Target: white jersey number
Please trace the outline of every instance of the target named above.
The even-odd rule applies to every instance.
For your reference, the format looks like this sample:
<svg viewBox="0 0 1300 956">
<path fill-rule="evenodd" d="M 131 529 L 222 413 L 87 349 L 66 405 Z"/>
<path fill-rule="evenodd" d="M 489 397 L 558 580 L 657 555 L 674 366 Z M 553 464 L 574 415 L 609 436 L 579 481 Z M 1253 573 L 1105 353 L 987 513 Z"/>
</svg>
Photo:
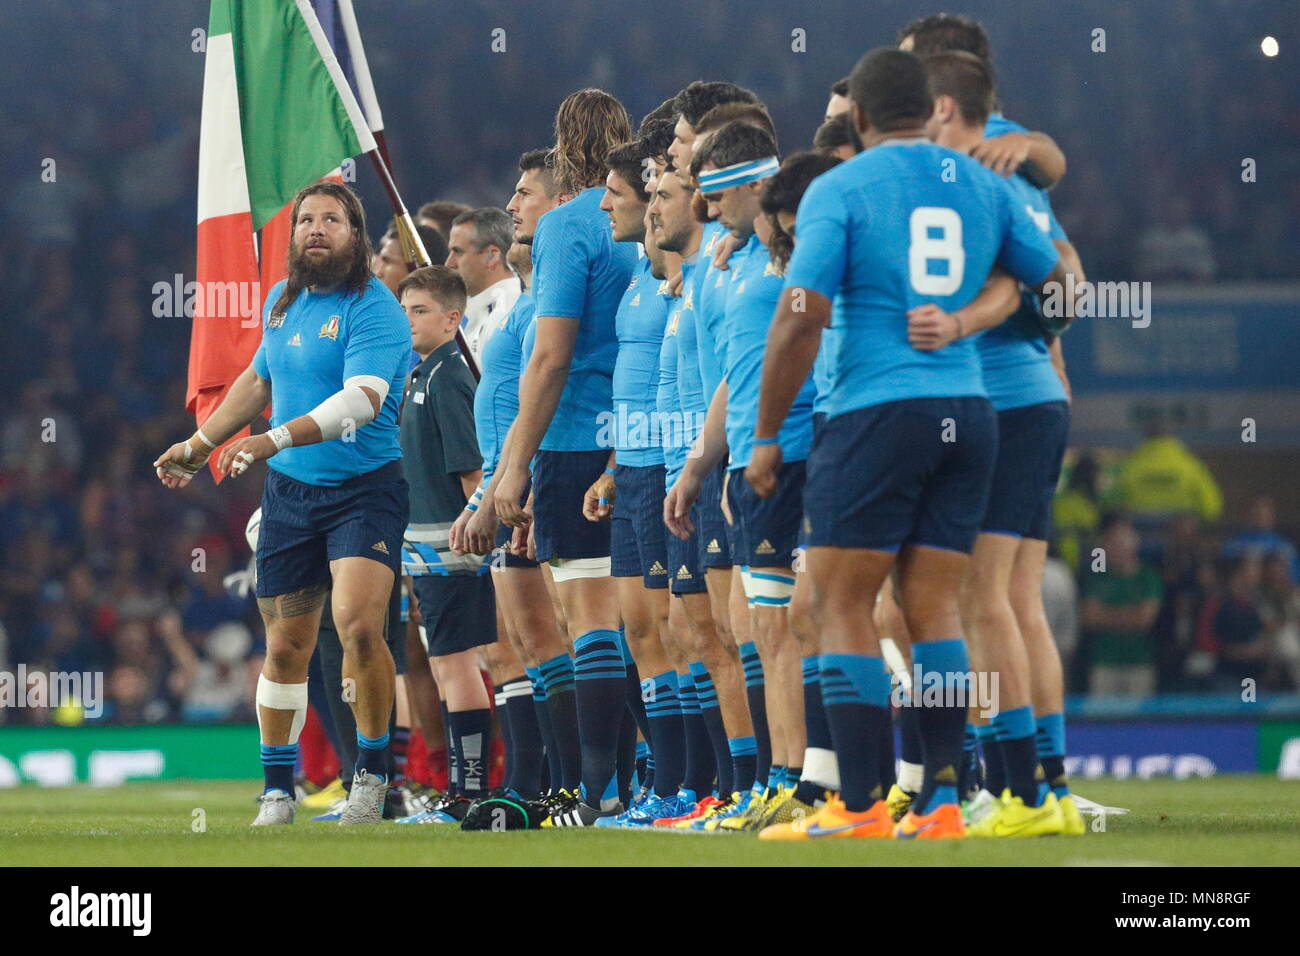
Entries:
<svg viewBox="0 0 1300 956">
<path fill-rule="evenodd" d="M 913 289 L 920 294 L 930 296 L 948 296 L 960 289 L 964 276 L 965 254 L 962 244 L 962 222 L 956 210 L 944 207 L 916 207 L 910 216 L 909 277 Z M 941 260 L 947 263 L 947 274 L 931 274 L 927 268 L 930 260 Z M 930 236 L 930 230 L 941 230 L 941 237 Z"/>
</svg>

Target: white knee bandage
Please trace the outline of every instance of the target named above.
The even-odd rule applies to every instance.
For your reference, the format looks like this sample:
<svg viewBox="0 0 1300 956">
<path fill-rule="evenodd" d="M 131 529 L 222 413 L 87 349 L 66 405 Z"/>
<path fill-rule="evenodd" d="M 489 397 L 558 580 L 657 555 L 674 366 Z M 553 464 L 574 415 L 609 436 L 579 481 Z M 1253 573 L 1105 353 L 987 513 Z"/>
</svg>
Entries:
<svg viewBox="0 0 1300 956">
<path fill-rule="evenodd" d="M 606 557 L 571 559 L 553 559 L 549 562 L 553 580 L 557 583 L 579 579 L 591 579 L 609 577 L 611 572 L 611 557 Z"/>
<path fill-rule="evenodd" d="M 769 568 L 757 569 L 742 567 L 741 572 L 745 595 L 750 607 L 787 607 L 790 603 L 794 590 L 796 578 L 793 574 L 782 569 Z"/>
<path fill-rule="evenodd" d="M 305 722 L 308 705 L 308 686 L 306 682 L 299 684 L 284 684 L 270 681 L 263 675 L 259 675 L 255 697 L 259 709 L 258 713 L 259 729 L 263 729 L 260 707 L 275 710 L 285 710 L 294 712 L 288 743 L 296 745 Z"/>
</svg>

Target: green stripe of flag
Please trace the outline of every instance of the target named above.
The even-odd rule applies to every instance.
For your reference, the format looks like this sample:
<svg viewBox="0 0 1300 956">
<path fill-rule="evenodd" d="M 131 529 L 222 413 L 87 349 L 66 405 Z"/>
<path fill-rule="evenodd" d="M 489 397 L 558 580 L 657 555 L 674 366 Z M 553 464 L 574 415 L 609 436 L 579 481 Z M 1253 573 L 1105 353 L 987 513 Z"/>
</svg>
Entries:
<svg viewBox="0 0 1300 956">
<path fill-rule="evenodd" d="M 292 0 L 212 0 L 209 34 L 232 33 L 242 136 L 253 228 L 258 230 L 292 199 L 297 190 L 329 173 L 345 159 L 364 153 L 363 140 L 370 140 L 369 130 L 358 132 L 341 93 L 321 55 L 297 3 Z"/>
</svg>

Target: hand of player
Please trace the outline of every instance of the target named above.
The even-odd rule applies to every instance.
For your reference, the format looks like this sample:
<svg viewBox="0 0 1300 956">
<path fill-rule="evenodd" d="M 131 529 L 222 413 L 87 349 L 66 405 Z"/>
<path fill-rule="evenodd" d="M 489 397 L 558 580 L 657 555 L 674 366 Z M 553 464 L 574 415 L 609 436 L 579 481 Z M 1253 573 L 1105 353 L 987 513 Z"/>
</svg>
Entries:
<svg viewBox="0 0 1300 956">
<path fill-rule="evenodd" d="M 971 155 L 984 165 L 1004 177 L 1012 176 L 1028 158 L 1032 142 L 1031 137 L 1027 133 L 1010 132 L 1005 134 L 985 140 L 973 149 Z"/>
<path fill-rule="evenodd" d="M 469 519 L 476 513 L 463 509 L 449 529 L 448 547 L 454 554 L 461 555 L 465 554 L 468 550 L 465 546 L 465 530 Z"/>
<path fill-rule="evenodd" d="M 500 523 L 490 501 L 485 497 L 480 503 L 479 509 L 471 514 L 463 530 L 463 546 L 466 552 L 478 555 L 484 555 L 492 551 L 495 546 L 497 529 Z"/>
<path fill-rule="evenodd" d="M 519 503 L 523 495 L 528 478 L 527 471 L 510 465 L 504 472 L 496 490 L 493 502 L 497 517 L 508 526 L 517 528 L 525 525 L 525 512 Z"/>
<path fill-rule="evenodd" d="M 721 271 L 727 271 L 729 267 L 728 262 L 731 254 L 743 244 L 731 233 L 727 231 L 716 244 L 712 262 L 714 268 Z"/>
<path fill-rule="evenodd" d="M 244 473 L 255 461 L 268 459 L 278 453 L 279 449 L 268 435 L 264 433 L 258 435 L 245 437 L 226 446 L 218 459 L 218 472 L 224 476 L 236 477 Z"/>
<path fill-rule="evenodd" d="M 783 453 L 779 444 L 753 445 L 750 457 L 750 462 L 745 470 L 744 477 L 761 499 L 768 499 L 776 492 L 779 485 L 777 474 L 783 460 Z"/>
<path fill-rule="evenodd" d="M 960 337 L 960 328 L 957 318 L 931 303 L 908 310 L 908 342 L 914 348 L 924 351 L 934 351 L 947 346 Z"/>
<path fill-rule="evenodd" d="M 614 476 L 607 474 L 601 474 L 585 493 L 582 510 L 584 516 L 588 521 L 597 522 L 611 518 L 616 490 Z"/>
<path fill-rule="evenodd" d="M 678 270 L 668 281 L 668 295 L 671 297 L 681 297 L 684 282 L 682 272 Z"/>
<path fill-rule="evenodd" d="M 160 481 L 168 488 L 177 488 L 186 486 L 207 461 L 209 454 L 199 451 L 194 445 L 192 439 L 173 445 L 154 461 L 153 465 Z"/>
<path fill-rule="evenodd" d="M 683 540 L 687 540 L 694 531 L 694 526 L 690 516 L 691 509 L 698 497 L 700 485 L 687 471 L 683 471 L 665 497 L 664 506 L 664 522 L 669 531 Z"/>
</svg>

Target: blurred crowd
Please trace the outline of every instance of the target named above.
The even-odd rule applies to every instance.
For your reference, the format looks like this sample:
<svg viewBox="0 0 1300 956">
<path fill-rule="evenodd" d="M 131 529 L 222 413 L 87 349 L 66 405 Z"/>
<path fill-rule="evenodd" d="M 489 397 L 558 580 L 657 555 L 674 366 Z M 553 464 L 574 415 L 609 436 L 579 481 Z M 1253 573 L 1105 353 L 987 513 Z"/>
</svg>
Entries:
<svg viewBox="0 0 1300 956">
<path fill-rule="evenodd" d="M 192 31 L 207 24 L 205 0 L 158 5 L 92 3 L 0 13 L 0 45 L 10 76 L 41 77 L 0 97 L 4 130 L 0 297 L 8 305 L 0 377 L 8 397 L 0 420 L 0 669 L 104 670 L 110 701 L 104 719 L 118 721 L 251 720 L 251 686 L 259 666 L 261 625 L 251 598 L 232 595 L 222 581 L 247 563 L 243 522 L 257 505 L 259 471 L 218 488 L 203 477 L 183 494 L 166 493 L 148 463 L 157 452 L 193 427 L 184 410 L 189 318 L 157 313 L 158 285 L 193 278 L 195 177 L 203 60 Z M 1097 279 L 1295 279 L 1300 271 L 1300 100 L 1257 46 L 1267 20 L 1245 14 L 1230 0 L 1106 6 L 1106 51 L 1092 50 L 1095 11 L 1062 5 L 1018 8 L 969 3 L 969 13 L 987 22 L 1008 115 L 1051 133 L 1069 157 L 1069 174 L 1052 196 L 1060 219 Z M 382 18 L 373 7 L 357 5 L 400 182 L 410 201 L 430 197 L 501 206 L 509 194 L 519 142 L 550 140 L 550 118 L 561 97 L 583 85 L 603 86 L 621 97 L 634 117 L 696 78 L 725 78 L 754 88 L 790 142 L 808 142 L 830 85 L 849 68 L 866 41 L 891 42 L 893 30 L 918 12 L 901 0 L 872 5 L 830 0 L 804 15 L 772 0 L 746 4 L 745 43 L 735 43 L 733 7 L 718 0 L 617 8 L 591 0 L 521 5 L 499 0 L 446 7 L 436 18 L 413 0 L 388 0 Z M 1300 625 L 1295 546 L 1275 530 L 1276 516 L 1266 498 L 1222 517 L 1215 480 L 1203 469 L 1189 480 L 1185 501 L 1153 501 L 1140 476 L 1182 455 L 1171 436 L 1153 436 L 1108 484 L 1087 453 L 1076 459 L 1057 506 L 1056 560 L 1048 572 L 1058 635 L 1071 660 L 1071 689 L 1136 695 L 1155 691 L 1240 688 L 1244 676 L 1264 687 L 1296 688 Z M 373 184 L 361 183 L 376 232 L 387 216 Z M 1043 36 L 1076 35 L 1077 54 L 1055 55 Z M 683 16 L 697 25 L 685 34 L 655 24 Z M 43 720 L 44 712 L 0 711 L 0 720 Z M 1246 3 L 1247 13 L 1272 14 L 1282 3 Z M 1252 158 L 1258 181 L 1243 181 L 1243 158 Z M 76 61 L 78 68 L 51 72 L 46 64 Z M 503 29 L 504 50 L 493 50 L 493 30 Z"/>
<path fill-rule="evenodd" d="M 1244 514 L 1225 518 L 1218 484 L 1203 463 L 1175 437 L 1156 429 L 1107 476 L 1088 452 L 1078 454 L 1055 500 L 1053 536 L 1044 590 L 1055 636 L 1067 662 L 1067 687 L 1072 692 L 1106 696 L 1142 697 L 1157 693 L 1214 692 L 1254 700 L 1261 691 L 1300 691 L 1300 564 L 1295 543 L 1278 530 L 1275 502 L 1267 495 L 1253 497 Z"/>
</svg>

